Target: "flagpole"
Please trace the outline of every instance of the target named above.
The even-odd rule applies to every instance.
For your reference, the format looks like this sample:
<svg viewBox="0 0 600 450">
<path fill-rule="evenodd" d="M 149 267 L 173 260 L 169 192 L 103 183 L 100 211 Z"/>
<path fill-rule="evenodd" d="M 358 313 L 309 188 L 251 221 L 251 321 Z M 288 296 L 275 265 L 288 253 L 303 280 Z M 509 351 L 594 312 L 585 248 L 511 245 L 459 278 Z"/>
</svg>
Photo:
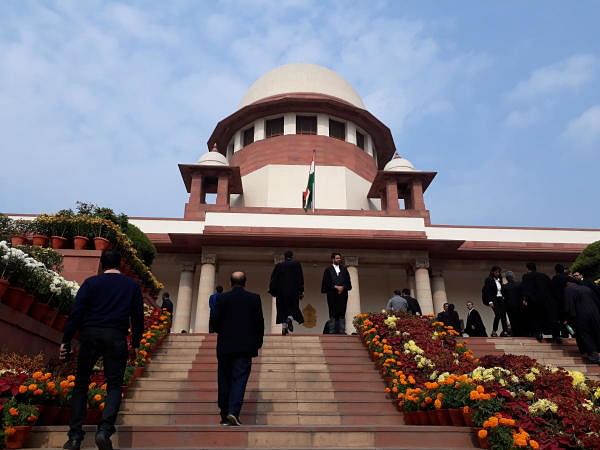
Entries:
<svg viewBox="0 0 600 450">
<path fill-rule="evenodd" d="M 313 185 L 313 194 L 312 209 L 313 215 L 315 211 L 316 191 L 316 149 L 313 149 L 313 160 L 314 164 Z"/>
</svg>

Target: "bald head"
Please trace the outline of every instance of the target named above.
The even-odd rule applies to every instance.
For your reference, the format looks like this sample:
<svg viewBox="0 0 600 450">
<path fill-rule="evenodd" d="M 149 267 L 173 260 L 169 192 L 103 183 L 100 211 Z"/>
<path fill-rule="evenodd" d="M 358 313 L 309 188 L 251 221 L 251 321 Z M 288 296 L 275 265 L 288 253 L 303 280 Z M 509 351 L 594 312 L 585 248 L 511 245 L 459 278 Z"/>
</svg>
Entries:
<svg viewBox="0 0 600 450">
<path fill-rule="evenodd" d="M 231 286 L 233 287 L 237 286 L 244 287 L 246 284 L 246 276 L 244 272 L 240 271 L 236 271 L 231 274 Z"/>
</svg>

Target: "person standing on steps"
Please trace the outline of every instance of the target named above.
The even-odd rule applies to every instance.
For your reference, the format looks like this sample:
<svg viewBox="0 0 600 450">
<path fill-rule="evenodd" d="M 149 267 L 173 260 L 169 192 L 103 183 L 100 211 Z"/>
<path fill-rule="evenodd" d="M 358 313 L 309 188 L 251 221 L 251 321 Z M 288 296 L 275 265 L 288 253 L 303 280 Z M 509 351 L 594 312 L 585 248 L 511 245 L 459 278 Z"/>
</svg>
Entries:
<svg viewBox="0 0 600 450">
<path fill-rule="evenodd" d="M 304 286 L 304 281 L 302 267 L 300 263 L 293 259 L 293 253 L 290 249 L 284 252 L 284 261 L 277 263 L 271 275 L 269 289 L 269 293 L 276 298 L 276 324 L 282 324 L 282 335 L 286 335 L 290 332 L 293 332 L 293 319 L 300 324 L 304 323 L 304 318 L 299 307 L 299 301 L 303 298 Z"/>
<path fill-rule="evenodd" d="M 112 450 L 111 436 L 116 431 L 114 426 L 121 403 L 123 378 L 128 357 L 135 357 L 140 344 L 144 322 L 143 299 L 139 285 L 132 279 L 119 272 L 121 254 L 115 250 L 104 250 L 100 259 L 103 273 L 86 279 L 78 291 L 73 308 L 69 316 L 60 348 L 59 358 L 64 361 L 71 355 L 71 341 L 76 331 L 80 332 L 80 348 L 77 363 L 76 378 L 72 396 L 72 413 L 68 435 L 68 440 L 62 448 L 69 450 L 80 450 L 84 436 L 82 427 L 86 414 L 88 389 L 93 368 L 99 358 L 103 357 L 104 371 L 107 383 L 107 392 L 105 405 L 95 438 L 96 444 L 100 450 Z M 131 337 L 132 355 L 128 353 L 127 336 L 131 327 Z"/>
<path fill-rule="evenodd" d="M 350 277 L 348 270 L 342 263 L 342 257 L 340 253 L 335 252 L 331 254 L 332 264 L 325 269 L 322 280 L 321 292 L 326 294 L 328 306 L 330 322 L 329 334 L 345 334 L 345 317 L 348 297 L 348 293 L 352 288 Z"/>
<path fill-rule="evenodd" d="M 552 335 L 552 339 L 559 344 L 562 342 L 560 335 L 559 310 L 558 301 L 554 298 L 551 279 L 545 274 L 537 271 L 536 263 L 531 262 L 526 264 L 528 272 L 522 276 L 522 287 L 523 293 L 528 309 L 530 315 L 529 320 L 534 335 L 539 342 L 543 342 L 543 336 L 544 332 L 550 331 Z"/>
<path fill-rule="evenodd" d="M 163 293 L 162 298 L 161 309 L 163 309 L 170 313 L 172 316 L 174 308 L 174 305 L 170 298 L 170 294 L 168 292 L 164 292 L 166 293 Z"/>
<path fill-rule="evenodd" d="M 210 295 L 209 300 L 209 333 L 215 333 L 214 318 L 214 313 L 216 304 L 219 298 L 223 291 L 223 287 L 220 285 L 216 285 L 214 293 Z"/>
<path fill-rule="evenodd" d="M 422 313 L 418 300 L 410 295 L 410 291 L 407 287 L 402 290 L 402 297 L 403 297 L 407 300 L 408 304 L 408 310 L 411 314 L 416 315 L 422 315 Z"/>
<path fill-rule="evenodd" d="M 468 310 L 467 315 L 466 325 L 464 331 L 470 337 L 487 337 L 487 333 L 484 324 L 478 311 L 474 307 L 473 302 L 469 301 L 466 304 Z"/>
<path fill-rule="evenodd" d="M 493 329 L 491 335 L 493 337 L 498 337 L 497 333 L 499 322 L 502 324 L 502 329 L 501 336 L 510 336 L 507 320 L 506 309 L 506 303 L 502 291 L 501 267 L 493 266 L 488 277 L 484 280 L 484 284 L 482 288 L 482 300 L 484 305 L 492 308 L 494 312 Z"/>
<path fill-rule="evenodd" d="M 246 276 L 244 272 L 236 271 L 231 274 L 231 291 L 221 294 L 215 307 L 214 324 L 217 333 L 218 387 L 218 405 L 220 409 L 221 425 L 241 426 L 239 419 L 244 397 L 247 382 L 251 372 L 252 358 L 258 356 L 258 350 L 262 347 L 264 332 L 264 320 L 260 295 L 245 290 Z"/>
</svg>

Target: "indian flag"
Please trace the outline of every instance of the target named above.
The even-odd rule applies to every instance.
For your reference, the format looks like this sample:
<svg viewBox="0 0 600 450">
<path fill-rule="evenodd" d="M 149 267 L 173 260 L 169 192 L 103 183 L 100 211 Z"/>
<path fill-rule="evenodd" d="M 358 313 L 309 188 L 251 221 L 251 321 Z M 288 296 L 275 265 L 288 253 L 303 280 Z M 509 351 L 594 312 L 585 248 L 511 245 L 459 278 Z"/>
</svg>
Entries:
<svg viewBox="0 0 600 450">
<path fill-rule="evenodd" d="M 314 200 L 315 178 L 315 155 L 316 151 L 313 151 L 313 156 L 309 171 L 308 181 L 306 189 L 303 193 L 303 207 L 306 213 L 311 208 L 314 212 Z"/>
</svg>

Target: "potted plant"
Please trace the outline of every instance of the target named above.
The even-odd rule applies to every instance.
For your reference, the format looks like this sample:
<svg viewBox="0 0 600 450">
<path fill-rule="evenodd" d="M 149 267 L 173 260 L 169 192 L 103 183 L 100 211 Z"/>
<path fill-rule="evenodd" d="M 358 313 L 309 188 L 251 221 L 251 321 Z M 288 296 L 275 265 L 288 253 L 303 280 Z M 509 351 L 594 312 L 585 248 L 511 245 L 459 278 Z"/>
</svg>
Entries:
<svg viewBox="0 0 600 450">
<path fill-rule="evenodd" d="M 49 241 L 50 229 L 48 223 L 35 219 L 31 224 L 31 228 L 30 230 L 32 234 L 32 245 L 39 247 L 46 247 Z"/>
<path fill-rule="evenodd" d="M 35 424 L 39 416 L 39 411 L 36 406 L 20 403 L 19 404 L 13 396 L 4 406 L 3 413 L 3 422 L 5 427 L 6 441 L 6 447 L 9 449 L 18 449 L 23 448 L 23 445 L 31 430 L 32 425 Z"/>
<path fill-rule="evenodd" d="M 88 407 L 86 415 L 85 423 L 89 425 L 97 425 L 101 421 L 102 415 L 102 411 L 104 410 L 106 394 L 106 386 L 104 385 L 98 386 L 96 383 L 92 382 L 89 387 L 88 394 Z"/>
<path fill-rule="evenodd" d="M 95 250 L 103 251 L 110 247 L 110 240 L 102 236 L 107 234 L 108 230 L 104 222 L 104 219 L 94 218 L 92 224 L 92 230 L 94 238 L 93 237 Z"/>
<path fill-rule="evenodd" d="M 89 223 L 85 218 L 79 217 L 75 217 L 74 222 L 74 235 L 73 239 L 74 243 L 74 250 L 85 250 L 89 243 L 89 238 L 88 236 L 91 232 Z"/>
<path fill-rule="evenodd" d="M 59 249 L 66 248 L 68 240 L 67 235 L 72 234 L 71 230 L 73 223 L 73 219 L 74 213 L 70 210 L 61 210 L 51 220 L 52 227 L 51 245 L 53 249 Z"/>
<path fill-rule="evenodd" d="M 18 219 L 12 221 L 9 226 L 9 230 L 11 235 L 11 243 L 13 247 L 26 244 L 27 240 L 27 234 L 30 230 L 31 222 L 23 219 Z"/>
</svg>

